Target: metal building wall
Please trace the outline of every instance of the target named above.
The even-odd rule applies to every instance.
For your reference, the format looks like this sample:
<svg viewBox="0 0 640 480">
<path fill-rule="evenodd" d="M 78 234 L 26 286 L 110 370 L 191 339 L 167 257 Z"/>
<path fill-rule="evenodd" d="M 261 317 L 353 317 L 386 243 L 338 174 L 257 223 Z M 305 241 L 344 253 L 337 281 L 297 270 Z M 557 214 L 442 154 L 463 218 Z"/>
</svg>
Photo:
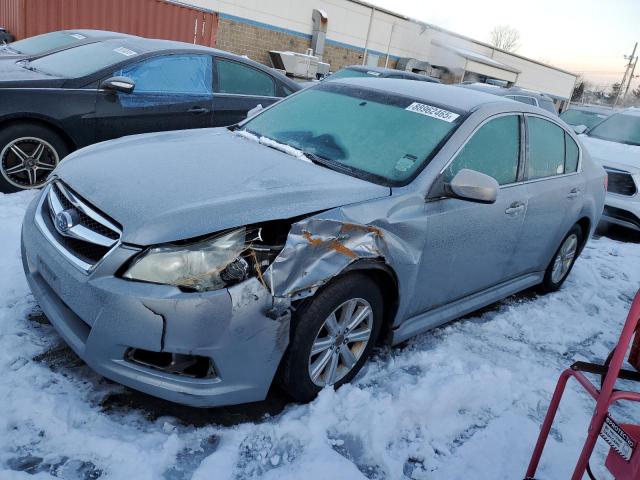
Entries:
<svg viewBox="0 0 640 480">
<path fill-rule="evenodd" d="M 215 12 L 163 0 L 11 0 L 0 0 L 0 25 L 5 27 L 18 39 L 57 30 L 80 28 L 86 28 L 118 31 L 153 38 L 161 38 L 181 41 L 209 46 L 215 46 L 218 18 Z"/>
</svg>

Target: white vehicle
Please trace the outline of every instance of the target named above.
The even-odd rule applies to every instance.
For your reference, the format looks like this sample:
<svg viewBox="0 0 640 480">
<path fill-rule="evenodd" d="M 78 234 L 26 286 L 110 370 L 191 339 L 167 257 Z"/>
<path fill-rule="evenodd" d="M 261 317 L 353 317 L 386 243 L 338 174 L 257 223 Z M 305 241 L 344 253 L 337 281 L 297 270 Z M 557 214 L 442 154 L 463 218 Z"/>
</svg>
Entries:
<svg viewBox="0 0 640 480">
<path fill-rule="evenodd" d="M 640 108 L 630 108 L 615 114 L 588 130 L 585 135 L 580 136 L 581 141 L 590 154 L 593 160 L 600 163 L 608 173 L 608 190 L 602 219 L 640 232 Z"/>
</svg>

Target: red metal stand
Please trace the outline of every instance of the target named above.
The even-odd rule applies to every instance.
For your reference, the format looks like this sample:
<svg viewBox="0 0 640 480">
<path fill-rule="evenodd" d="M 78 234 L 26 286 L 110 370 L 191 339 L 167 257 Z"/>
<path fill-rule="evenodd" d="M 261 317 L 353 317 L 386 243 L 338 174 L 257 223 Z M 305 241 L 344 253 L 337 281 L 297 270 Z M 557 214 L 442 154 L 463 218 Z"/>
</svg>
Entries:
<svg viewBox="0 0 640 480">
<path fill-rule="evenodd" d="M 605 465 L 617 480 L 640 480 L 640 448 L 636 448 L 640 440 L 640 426 L 632 425 L 618 425 L 609 415 L 609 406 L 620 401 L 640 402 L 640 393 L 614 390 L 617 379 L 640 381 L 640 332 L 638 326 L 640 319 L 640 291 L 638 291 L 632 304 L 617 345 L 605 365 L 577 362 L 561 374 L 553 396 L 526 473 L 526 480 L 534 478 L 542 453 L 567 383 L 570 377 L 574 377 L 595 400 L 596 405 L 585 442 L 571 479 L 582 480 L 587 469 L 589 460 L 600 433 L 611 447 Z M 600 374 L 604 378 L 600 391 L 582 372 Z M 626 352 L 635 334 L 635 338 L 628 361 L 637 371 L 623 370 L 622 366 Z"/>
</svg>

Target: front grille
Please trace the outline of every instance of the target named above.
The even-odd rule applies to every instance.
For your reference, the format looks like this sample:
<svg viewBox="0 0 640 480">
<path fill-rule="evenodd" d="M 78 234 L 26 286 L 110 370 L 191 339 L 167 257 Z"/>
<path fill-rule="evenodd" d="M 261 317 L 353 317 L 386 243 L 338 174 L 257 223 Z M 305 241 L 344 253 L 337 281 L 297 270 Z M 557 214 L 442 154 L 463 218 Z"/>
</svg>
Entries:
<svg viewBox="0 0 640 480">
<path fill-rule="evenodd" d="M 620 170 L 606 169 L 608 176 L 608 192 L 628 196 L 634 196 L 637 192 L 637 188 L 630 173 Z"/>
<path fill-rule="evenodd" d="M 96 209 L 60 181 L 56 180 L 47 188 L 41 210 L 39 219 L 49 233 L 50 240 L 76 265 L 87 271 L 94 267 L 119 241 L 121 233 L 121 229 L 118 225 Z"/>
</svg>

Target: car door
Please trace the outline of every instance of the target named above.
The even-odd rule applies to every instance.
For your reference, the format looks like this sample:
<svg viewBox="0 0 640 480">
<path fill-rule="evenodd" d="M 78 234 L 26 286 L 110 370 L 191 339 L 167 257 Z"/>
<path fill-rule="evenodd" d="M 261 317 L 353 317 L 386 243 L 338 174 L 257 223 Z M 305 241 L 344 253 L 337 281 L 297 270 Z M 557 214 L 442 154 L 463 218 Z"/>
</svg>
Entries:
<svg viewBox="0 0 640 480">
<path fill-rule="evenodd" d="M 248 111 L 259 105 L 266 107 L 281 99 L 283 95 L 279 83 L 269 74 L 250 65 L 226 58 L 217 57 L 215 61 L 215 70 L 216 76 L 214 100 L 214 126 L 224 126 L 234 124 L 245 119 Z"/>
<path fill-rule="evenodd" d="M 584 189 L 582 177 L 577 174 L 579 162 L 579 148 L 571 137 L 561 126 L 545 118 L 533 115 L 526 115 L 528 152 L 525 174 L 528 202 L 527 216 L 518 252 L 521 268 L 531 271 L 541 271 L 545 269 L 563 238 L 579 217 L 582 196 Z"/>
<path fill-rule="evenodd" d="M 416 285 L 412 309 L 415 315 L 491 287 L 514 277 L 512 269 L 513 256 L 521 236 L 526 210 L 526 187 L 518 182 L 519 168 L 523 150 L 521 116 L 516 114 L 494 116 L 479 127 L 442 173 L 444 181 L 449 181 L 463 168 L 475 170 L 493 177 L 500 185 L 496 202 L 492 204 L 483 204 L 452 198 L 442 198 L 428 201 L 425 207 L 427 227 L 427 238 Z"/>
<path fill-rule="evenodd" d="M 209 127 L 213 126 L 213 60 L 210 55 L 204 54 L 187 53 L 156 56 L 143 60 L 114 72 L 112 76 L 124 76 L 132 79 L 136 87 L 131 94 L 99 90 L 96 105 L 96 123 L 98 140 L 104 140 L 137 133 Z"/>
</svg>

